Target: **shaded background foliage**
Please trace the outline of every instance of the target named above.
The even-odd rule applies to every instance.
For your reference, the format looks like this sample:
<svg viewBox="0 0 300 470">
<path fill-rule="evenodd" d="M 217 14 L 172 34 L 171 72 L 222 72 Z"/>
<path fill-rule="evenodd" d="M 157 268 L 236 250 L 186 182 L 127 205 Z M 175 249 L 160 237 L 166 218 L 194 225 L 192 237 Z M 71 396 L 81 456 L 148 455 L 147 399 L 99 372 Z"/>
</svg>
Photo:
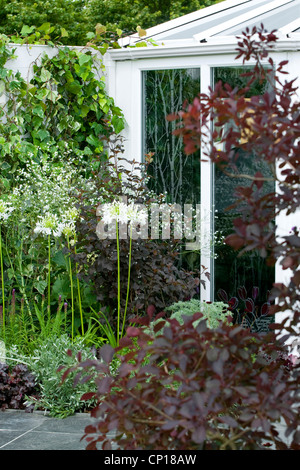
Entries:
<svg viewBox="0 0 300 470">
<path fill-rule="evenodd" d="M 117 0 L 30 0 L 0 0 L 0 34 L 13 35 L 19 33 L 24 25 L 39 27 L 47 21 L 59 28 L 64 28 L 69 35 L 61 39 L 63 43 L 69 45 L 84 45 L 86 41 L 86 33 L 93 30 L 98 22 L 107 26 L 117 24 L 126 34 L 135 31 L 138 25 L 144 28 L 148 28 L 218 2 L 211 0 L 180 0 L 173 2 L 169 0 L 155 0 L 151 1 L 139 0 L 125 0 L 121 2 Z"/>
</svg>

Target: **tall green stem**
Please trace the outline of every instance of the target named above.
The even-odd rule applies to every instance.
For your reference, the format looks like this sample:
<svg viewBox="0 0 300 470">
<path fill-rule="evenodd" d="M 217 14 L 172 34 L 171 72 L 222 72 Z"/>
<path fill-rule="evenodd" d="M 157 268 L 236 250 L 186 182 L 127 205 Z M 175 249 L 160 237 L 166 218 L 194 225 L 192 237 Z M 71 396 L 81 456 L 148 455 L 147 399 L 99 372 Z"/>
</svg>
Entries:
<svg viewBox="0 0 300 470">
<path fill-rule="evenodd" d="M 51 242 L 50 235 L 48 235 L 48 312 L 50 309 L 50 301 L 51 299 L 50 284 L 51 276 L 50 278 L 51 268 Z"/>
<path fill-rule="evenodd" d="M 74 300 L 73 287 L 73 283 L 72 268 L 70 254 L 69 255 L 69 273 L 70 277 L 71 293 L 71 302 L 72 320 L 72 342 L 74 338 Z M 70 250 L 70 246 L 69 237 L 67 237 L 67 241 L 69 252 Z"/>
<path fill-rule="evenodd" d="M 3 323 L 2 327 L 3 333 L 3 338 L 5 342 L 5 325 L 6 321 L 5 314 L 5 301 L 4 282 L 4 275 L 3 264 L 2 245 L 2 239 L 1 228 L 0 230 L 0 257 L 1 273 L 1 277 L 2 297 L 2 323 Z"/>
<path fill-rule="evenodd" d="M 83 317 L 82 309 L 81 298 L 80 285 L 78 277 L 78 263 L 76 263 L 76 268 L 77 284 L 78 298 L 80 314 L 81 323 L 82 335 L 84 335 Z M 77 254 L 76 245 L 76 239 L 75 242 L 74 248 L 75 252 L 75 256 Z"/>
<path fill-rule="evenodd" d="M 130 285 L 131 265 L 131 261 L 132 243 L 132 226 L 131 224 L 130 237 L 129 256 L 128 273 L 127 288 L 126 301 L 124 313 L 123 318 L 123 324 L 122 328 L 121 337 L 123 336 L 123 332 L 124 330 L 126 317 L 128 301 L 129 297 Z"/>
<path fill-rule="evenodd" d="M 118 308 L 117 327 L 117 346 L 119 345 L 120 327 L 120 305 L 121 301 L 120 282 L 120 261 L 119 242 L 118 222 L 117 220 L 116 223 L 116 235 L 117 247 L 118 267 Z"/>
</svg>

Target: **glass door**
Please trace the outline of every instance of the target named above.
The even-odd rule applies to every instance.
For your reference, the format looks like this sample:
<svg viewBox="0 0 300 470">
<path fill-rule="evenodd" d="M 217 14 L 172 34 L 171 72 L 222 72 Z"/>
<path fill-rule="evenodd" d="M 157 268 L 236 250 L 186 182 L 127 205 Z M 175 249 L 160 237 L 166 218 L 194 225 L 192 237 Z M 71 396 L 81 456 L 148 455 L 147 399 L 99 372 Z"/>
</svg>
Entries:
<svg viewBox="0 0 300 470">
<path fill-rule="evenodd" d="M 275 268 L 266 265 L 265 259 L 257 252 L 251 251 L 241 256 L 229 246 L 221 243 L 215 247 L 214 274 L 214 300 L 231 300 L 232 305 L 235 305 L 234 311 L 237 322 L 247 322 L 255 328 L 259 323 L 256 319 L 267 312 L 268 291 L 270 290 L 275 279 Z M 239 215 L 236 209 L 227 210 L 235 201 L 235 187 L 250 185 L 251 181 L 237 175 L 253 175 L 259 170 L 264 176 L 270 176 L 269 167 L 259 156 L 246 154 L 241 148 L 236 148 L 237 160 L 236 177 L 228 176 L 216 167 L 214 169 L 214 207 L 215 211 L 214 226 L 214 233 L 224 237 L 233 232 L 233 220 Z M 218 67 L 213 69 L 213 82 L 217 83 L 220 79 L 223 83 L 228 83 L 233 87 L 243 87 L 245 78 L 241 76 L 245 69 L 237 67 Z M 265 83 L 254 83 L 248 96 L 262 94 L 266 85 Z M 275 185 L 273 181 L 264 183 L 264 191 L 267 193 L 275 191 Z M 268 320 L 265 316 L 265 323 L 262 317 L 260 323 L 265 329 Z"/>
<path fill-rule="evenodd" d="M 183 211 L 185 205 L 190 204 L 196 211 L 196 206 L 200 204 L 201 177 L 200 166 L 200 152 L 188 156 L 184 153 L 182 140 L 172 134 L 176 127 L 176 123 L 167 119 L 167 115 L 175 113 L 182 109 L 183 104 L 186 100 L 190 103 L 200 92 L 200 68 L 192 68 L 178 69 L 147 70 L 143 72 L 143 156 L 150 162 L 148 167 L 149 189 L 158 194 L 165 194 L 165 202 L 180 205 Z M 199 261 L 200 253 L 198 249 L 193 250 L 181 250 L 181 264 L 187 268 L 199 267 Z"/>
</svg>

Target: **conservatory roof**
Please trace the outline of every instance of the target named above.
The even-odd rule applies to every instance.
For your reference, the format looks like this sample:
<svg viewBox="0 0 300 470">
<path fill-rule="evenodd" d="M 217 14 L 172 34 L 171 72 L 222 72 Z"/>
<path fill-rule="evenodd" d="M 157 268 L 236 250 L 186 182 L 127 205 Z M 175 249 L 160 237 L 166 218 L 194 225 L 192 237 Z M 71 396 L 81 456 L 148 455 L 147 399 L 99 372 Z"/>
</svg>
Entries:
<svg viewBox="0 0 300 470">
<path fill-rule="evenodd" d="M 277 30 L 277 34 L 280 39 L 293 38 L 299 41 L 300 37 L 300 0 L 223 0 L 223 1 L 197 11 L 148 29 L 146 36 L 140 37 L 136 34 L 124 39 L 121 43 L 121 47 L 127 47 L 149 39 L 153 40 L 158 45 L 170 46 L 170 47 L 206 44 L 221 44 L 228 43 L 248 27 L 250 30 L 255 26 L 259 27 L 262 23 L 268 31 Z"/>
</svg>

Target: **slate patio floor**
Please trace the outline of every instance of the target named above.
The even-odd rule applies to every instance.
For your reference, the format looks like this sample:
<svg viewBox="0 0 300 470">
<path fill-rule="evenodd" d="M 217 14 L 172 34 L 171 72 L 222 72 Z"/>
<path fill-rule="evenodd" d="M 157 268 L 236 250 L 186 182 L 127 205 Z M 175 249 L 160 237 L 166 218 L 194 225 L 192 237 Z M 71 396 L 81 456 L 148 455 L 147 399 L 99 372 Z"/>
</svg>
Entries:
<svg viewBox="0 0 300 470">
<path fill-rule="evenodd" d="M 49 416 L 42 412 L 26 413 L 20 410 L 7 410 L 3 412 L 0 410 L 0 450 L 78 450 L 85 450 L 86 446 L 86 441 L 81 439 L 84 434 L 84 430 L 87 425 L 95 422 L 89 414 L 79 413 L 63 419 L 55 418 Z M 285 425 L 279 423 L 278 430 L 282 439 L 288 443 L 289 439 L 284 438 Z"/>
<path fill-rule="evenodd" d="M 86 441 L 81 439 L 84 434 L 84 430 L 87 425 L 93 423 L 93 419 L 87 414 L 78 414 L 62 419 L 50 417 L 42 412 L 27 413 L 19 410 L 7 410 L 0 413 L 0 450 L 85 450 L 86 445 Z"/>
</svg>

